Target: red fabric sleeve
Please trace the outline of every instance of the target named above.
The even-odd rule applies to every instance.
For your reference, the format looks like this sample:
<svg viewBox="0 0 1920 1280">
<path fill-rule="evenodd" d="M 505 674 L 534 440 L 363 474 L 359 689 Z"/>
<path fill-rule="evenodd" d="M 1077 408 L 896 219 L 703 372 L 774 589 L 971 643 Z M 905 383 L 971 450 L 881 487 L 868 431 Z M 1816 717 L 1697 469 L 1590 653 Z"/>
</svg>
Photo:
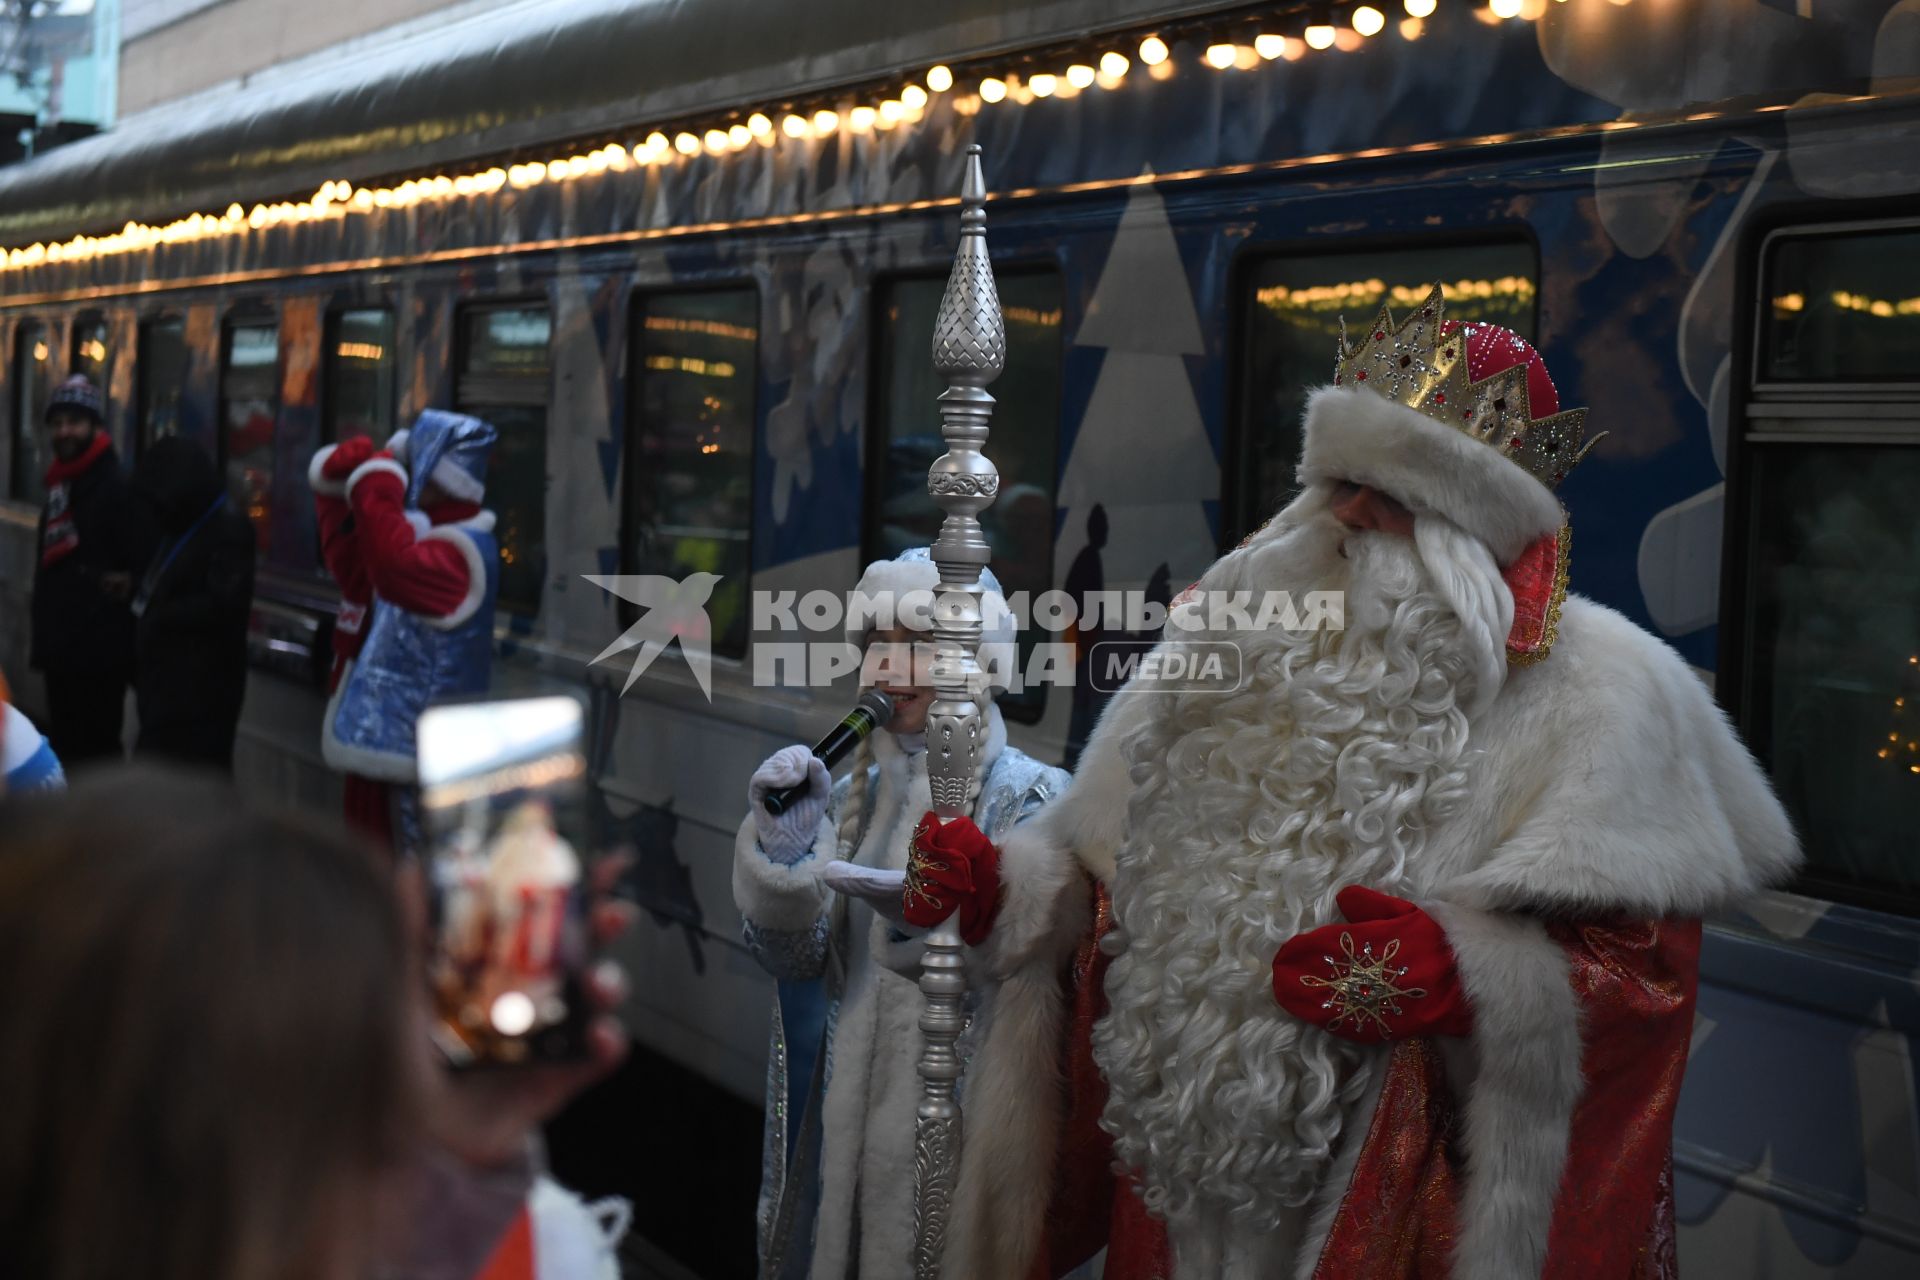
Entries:
<svg viewBox="0 0 1920 1280">
<path fill-rule="evenodd" d="M 323 562 L 346 601 L 364 603 L 371 598 L 372 588 L 354 532 L 351 506 L 344 497 L 316 493 L 316 510 Z"/>
<path fill-rule="evenodd" d="M 404 515 L 402 483 L 388 472 L 377 472 L 363 476 L 351 489 L 350 497 L 365 568 L 372 586 L 382 598 L 403 609 L 431 617 L 443 617 L 454 612 L 466 599 L 470 578 L 469 563 L 460 548 L 445 539 L 420 539 Z"/>
</svg>

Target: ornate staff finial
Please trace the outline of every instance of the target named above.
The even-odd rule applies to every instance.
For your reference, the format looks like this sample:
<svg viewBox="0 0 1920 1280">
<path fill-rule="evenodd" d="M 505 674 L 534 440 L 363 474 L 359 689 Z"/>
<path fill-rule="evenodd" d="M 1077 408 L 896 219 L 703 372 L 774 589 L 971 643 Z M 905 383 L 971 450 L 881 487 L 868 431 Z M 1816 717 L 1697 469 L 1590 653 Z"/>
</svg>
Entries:
<svg viewBox="0 0 1920 1280">
<path fill-rule="evenodd" d="M 983 453 L 994 401 L 984 388 L 1003 370 L 1006 351 L 1005 329 L 985 241 L 985 190 L 979 145 L 969 147 L 961 198 L 961 237 L 935 326 L 933 353 L 935 369 L 949 385 L 938 398 L 942 435 L 949 451 L 929 467 L 928 492 L 945 517 L 930 554 L 940 574 L 933 619 L 935 654 L 930 673 L 935 695 L 928 714 L 928 774 L 935 812 L 943 822 L 968 814 L 979 787 L 978 769 L 988 693 L 978 657 L 983 628 L 980 576 L 991 556 L 978 516 L 998 495 L 999 472 Z M 915 1231 L 914 1269 L 917 1280 L 939 1280 L 960 1154 L 960 1112 L 954 1091 L 961 1069 L 956 1047 L 964 1023 L 965 978 L 957 913 L 928 934 L 922 961 L 924 1055 L 919 1063 L 924 1089 L 916 1120 Z"/>
</svg>

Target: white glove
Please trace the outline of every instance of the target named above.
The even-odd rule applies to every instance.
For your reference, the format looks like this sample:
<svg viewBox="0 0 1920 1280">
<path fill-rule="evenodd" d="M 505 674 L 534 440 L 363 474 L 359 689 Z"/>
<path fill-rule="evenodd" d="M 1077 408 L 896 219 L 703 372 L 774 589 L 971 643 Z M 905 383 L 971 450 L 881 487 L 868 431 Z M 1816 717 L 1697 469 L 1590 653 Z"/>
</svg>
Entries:
<svg viewBox="0 0 1920 1280">
<path fill-rule="evenodd" d="M 883 870 L 864 867 L 847 861 L 829 861 L 822 870 L 822 880 L 830 888 L 844 895 L 868 902 L 879 914 L 898 925 L 905 925 L 903 895 L 907 879 L 905 870 Z"/>
<path fill-rule="evenodd" d="M 750 779 L 748 801 L 761 850 L 776 864 L 793 865 L 808 856 L 830 797 L 830 776 L 826 765 L 798 743 L 778 751 L 763 762 Z M 763 802 L 767 794 L 804 781 L 808 783 L 808 791 L 778 816 L 768 812 Z"/>
</svg>

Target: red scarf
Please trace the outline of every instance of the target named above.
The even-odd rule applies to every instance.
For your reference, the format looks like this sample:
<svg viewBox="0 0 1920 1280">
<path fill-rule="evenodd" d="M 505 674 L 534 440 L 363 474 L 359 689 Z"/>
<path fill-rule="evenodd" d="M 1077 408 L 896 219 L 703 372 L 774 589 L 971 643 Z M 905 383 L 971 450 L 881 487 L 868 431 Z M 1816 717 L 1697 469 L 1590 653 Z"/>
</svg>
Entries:
<svg viewBox="0 0 1920 1280">
<path fill-rule="evenodd" d="M 111 438 L 105 431 L 97 430 L 92 439 L 82 452 L 71 460 L 56 459 L 50 463 L 45 473 L 45 483 L 48 488 L 65 482 L 85 472 L 111 448 Z"/>
<path fill-rule="evenodd" d="M 79 533 L 72 516 L 69 481 L 87 471 L 107 453 L 111 446 L 111 438 L 103 431 L 98 431 L 80 454 L 69 460 L 56 459 L 47 468 L 45 479 L 47 489 L 42 547 L 42 567 L 49 567 L 71 554 L 79 546 Z"/>
</svg>

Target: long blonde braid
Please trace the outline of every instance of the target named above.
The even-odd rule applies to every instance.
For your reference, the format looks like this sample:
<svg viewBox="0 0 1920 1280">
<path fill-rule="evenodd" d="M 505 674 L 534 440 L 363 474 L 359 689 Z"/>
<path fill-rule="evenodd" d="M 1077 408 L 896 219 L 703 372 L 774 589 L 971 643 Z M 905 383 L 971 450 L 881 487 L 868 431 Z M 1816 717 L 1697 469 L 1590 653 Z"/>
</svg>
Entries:
<svg viewBox="0 0 1920 1280">
<path fill-rule="evenodd" d="M 865 832 L 865 813 L 871 766 L 875 762 L 870 735 L 860 741 L 851 766 L 850 783 L 837 824 L 836 835 L 837 854 L 843 860 L 854 861 Z"/>
</svg>

